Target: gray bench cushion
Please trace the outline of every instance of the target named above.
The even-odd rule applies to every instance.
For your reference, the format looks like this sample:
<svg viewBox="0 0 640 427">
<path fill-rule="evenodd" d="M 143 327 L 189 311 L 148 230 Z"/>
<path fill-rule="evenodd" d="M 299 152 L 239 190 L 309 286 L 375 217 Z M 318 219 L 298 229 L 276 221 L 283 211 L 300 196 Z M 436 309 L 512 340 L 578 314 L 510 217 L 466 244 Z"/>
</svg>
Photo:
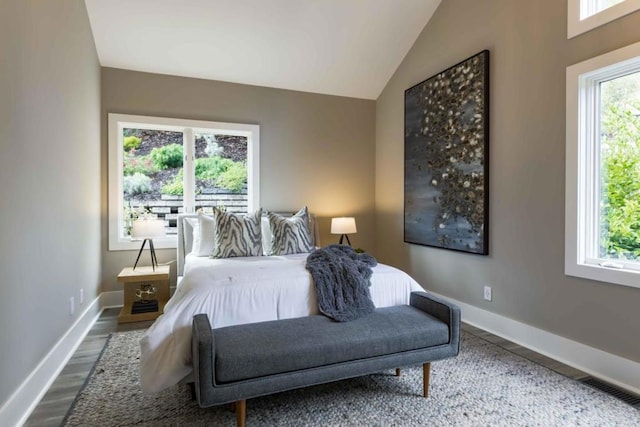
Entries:
<svg viewBox="0 0 640 427">
<path fill-rule="evenodd" d="M 447 324 L 415 307 L 403 305 L 378 309 L 373 313 L 349 322 L 336 322 L 322 315 L 226 327 L 213 330 L 215 346 L 215 378 L 220 383 L 226 383 L 362 359 L 447 344 L 449 340 L 449 328 Z"/>
</svg>

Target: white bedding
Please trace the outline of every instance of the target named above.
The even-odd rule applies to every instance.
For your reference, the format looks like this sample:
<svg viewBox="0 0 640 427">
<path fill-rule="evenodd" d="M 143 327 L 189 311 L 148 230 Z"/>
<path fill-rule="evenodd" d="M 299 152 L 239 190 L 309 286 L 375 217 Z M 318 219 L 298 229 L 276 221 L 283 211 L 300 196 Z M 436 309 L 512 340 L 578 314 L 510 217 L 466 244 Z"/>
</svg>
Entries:
<svg viewBox="0 0 640 427">
<path fill-rule="evenodd" d="M 165 307 L 164 312 L 146 332 L 140 342 L 142 355 L 140 362 L 142 390 L 147 393 L 158 392 L 181 381 L 191 373 L 191 337 L 192 319 L 195 314 L 206 313 L 214 328 L 232 325 L 306 316 L 318 313 L 314 286 L 311 276 L 304 266 L 308 254 L 219 259 L 186 256 L 185 273 L 180 286 Z M 376 308 L 409 303 L 409 296 L 412 291 L 423 291 L 422 287 L 404 272 L 390 266 L 380 264 L 373 269 L 370 292 Z"/>
</svg>

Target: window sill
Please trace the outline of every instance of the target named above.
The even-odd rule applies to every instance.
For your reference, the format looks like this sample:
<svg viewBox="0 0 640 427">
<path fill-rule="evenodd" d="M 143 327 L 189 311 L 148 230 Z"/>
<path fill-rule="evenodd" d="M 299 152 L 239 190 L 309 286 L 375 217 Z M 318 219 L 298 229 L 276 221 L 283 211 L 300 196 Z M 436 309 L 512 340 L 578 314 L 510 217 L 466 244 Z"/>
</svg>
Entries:
<svg viewBox="0 0 640 427">
<path fill-rule="evenodd" d="M 565 264 L 565 275 L 594 280 L 614 284 L 638 288 L 640 288 L 640 271 L 628 269 L 623 269 L 599 266 L 601 265 L 582 263 L 584 264 Z"/>
</svg>

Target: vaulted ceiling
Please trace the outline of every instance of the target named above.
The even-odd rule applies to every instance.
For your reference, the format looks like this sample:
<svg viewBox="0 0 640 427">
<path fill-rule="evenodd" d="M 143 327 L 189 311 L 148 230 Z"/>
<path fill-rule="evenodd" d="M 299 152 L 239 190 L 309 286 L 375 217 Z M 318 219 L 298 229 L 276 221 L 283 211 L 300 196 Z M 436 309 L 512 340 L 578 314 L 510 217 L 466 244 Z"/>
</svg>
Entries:
<svg viewBox="0 0 640 427">
<path fill-rule="evenodd" d="M 101 66 L 311 92 L 368 99 L 376 99 L 411 47 L 439 4 L 439 0 L 136 0 L 85 0 Z"/>
</svg>

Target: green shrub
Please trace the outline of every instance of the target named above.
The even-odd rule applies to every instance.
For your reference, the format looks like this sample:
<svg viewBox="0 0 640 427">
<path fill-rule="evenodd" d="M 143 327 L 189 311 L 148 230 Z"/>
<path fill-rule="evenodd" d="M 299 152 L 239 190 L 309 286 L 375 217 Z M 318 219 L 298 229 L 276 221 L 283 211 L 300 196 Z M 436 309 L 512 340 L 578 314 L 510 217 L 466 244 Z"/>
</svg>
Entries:
<svg viewBox="0 0 640 427">
<path fill-rule="evenodd" d="M 134 136 L 125 136 L 123 140 L 123 143 L 124 151 L 127 152 L 131 151 L 133 149 L 138 149 L 141 143 L 141 138 Z"/>
<path fill-rule="evenodd" d="M 239 192 L 243 190 L 247 183 L 247 170 L 246 165 L 240 162 L 232 162 L 232 165 L 227 170 L 220 174 L 216 180 L 216 185 L 220 188 L 228 189 L 234 192 Z"/>
<path fill-rule="evenodd" d="M 163 194 L 170 195 L 179 196 L 183 195 L 184 191 L 183 184 L 183 169 L 180 169 L 176 175 L 171 182 L 169 182 L 162 187 L 161 192 Z"/>
<path fill-rule="evenodd" d="M 183 163 L 183 149 L 181 144 L 170 144 L 159 148 L 154 148 L 150 153 L 153 166 L 158 169 L 164 169 L 182 167 Z"/>
<path fill-rule="evenodd" d="M 124 157 L 123 168 L 123 175 L 132 175 L 136 173 L 141 173 L 145 175 L 149 175 L 158 171 L 153 165 L 152 161 L 149 155 L 145 156 L 136 156 L 129 153 L 125 153 Z"/>
<path fill-rule="evenodd" d="M 141 173 L 136 173 L 132 175 L 125 176 L 123 183 L 124 193 L 129 195 L 133 195 L 145 193 L 151 191 L 151 178 Z"/>
<path fill-rule="evenodd" d="M 204 180 L 215 183 L 219 176 L 221 174 L 229 169 L 233 165 L 234 161 L 218 156 L 199 158 L 195 160 L 195 175 L 197 179 Z"/>
</svg>

